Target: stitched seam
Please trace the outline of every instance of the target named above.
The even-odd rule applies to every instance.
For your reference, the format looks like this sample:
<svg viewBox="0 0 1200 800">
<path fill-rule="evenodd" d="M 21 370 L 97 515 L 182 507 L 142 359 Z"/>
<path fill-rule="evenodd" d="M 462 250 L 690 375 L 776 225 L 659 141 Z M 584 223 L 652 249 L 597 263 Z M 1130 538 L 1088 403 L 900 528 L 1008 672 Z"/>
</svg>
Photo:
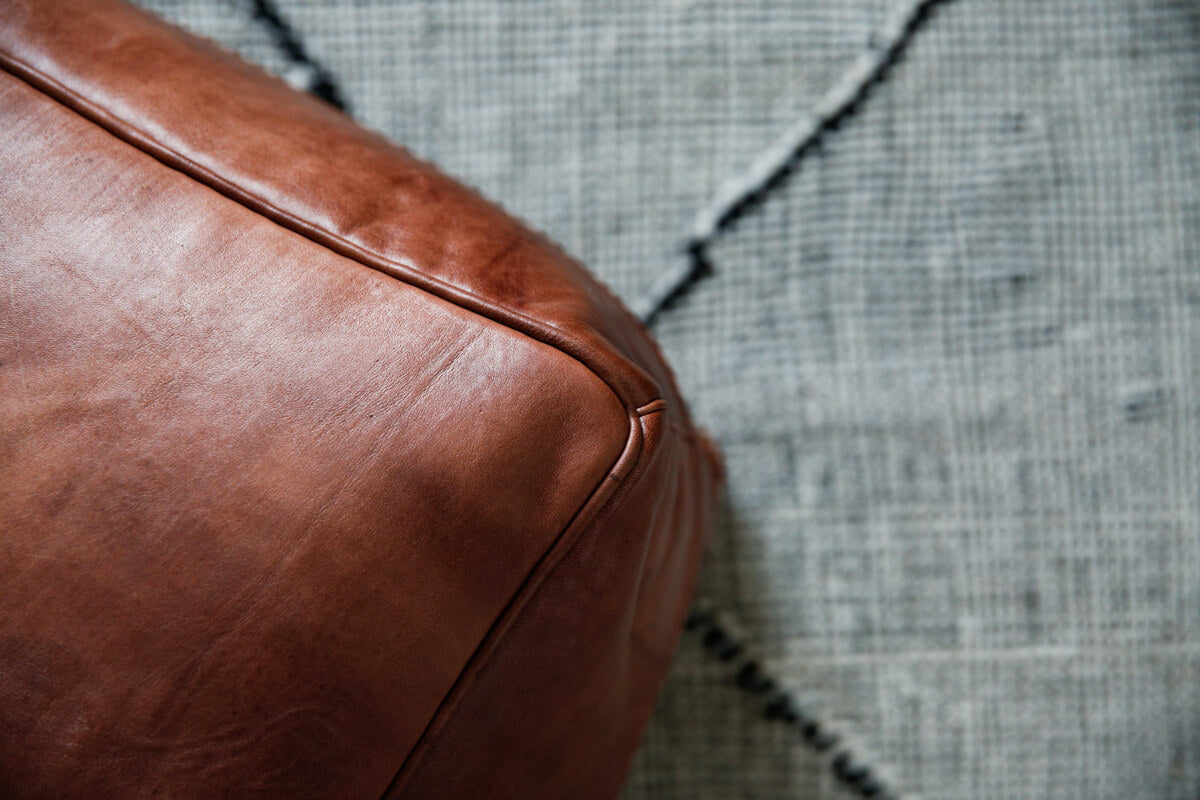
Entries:
<svg viewBox="0 0 1200 800">
<path fill-rule="evenodd" d="M 561 531 L 551 541 L 496 616 L 458 672 L 409 750 L 401 759 L 391 780 L 381 796 L 381 800 L 389 796 L 407 766 L 420 762 L 426 751 L 422 747 L 434 725 L 439 725 L 454 711 L 476 675 L 480 673 L 518 617 L 549 574 L 581 537 L 575 534 L 569 545 L 564 544 L 573 531 L 581 532 L 612 504 L 623 479 L 636 465 L 641 454 L 640 439 L 630 417 L 631 427 L 625 445 L 613 465 L 594 488 Z"/>
<path fill-rule="evenodd" d="M 580 520 L 574 538 L 567 543 L 564 539 L 554 544 L 534 570 L 540 573 L 537 581 L 522 589 L 517 595 L 524 594 L 524 598 L 514 597 L 514 603 L 519 599 L 520 603 L 511 609 L 506 608 L 501 617 L 512 616 L 503 620 L 504 628 L 495 634 L 495 641 L 486 641 L 479 646 L 482 650 L 486 644 L 487 650 L 480 656 L 478 664 L 470 663 L 447 696 L 445 710 L 438 708 L 439 728 L 430 732 L 431 726 L 427 726 L 417 744 L 437 736 L 470 690 L 473 683 L 484 670 L 490 657 L 509 634 L 523 612 L 527 609 L 541 585 L 557 567 L 579 544 L 586 528 L 596 523 L 623 495 L 616 492 L 622 485 L 617 478 L 612 483 L 612 493 L 599 504 L 591 516 Z M 623 471 L 623 478 L 645 463 L 646 447 L 645 418 L 652 414 L 666 411 L 666 404 L 658 405 L 661 401 L 655 401 L 642 408 L 646 411 L 631 418 L 630 445 L 632 452 L 622 452 L 622 460 L 628 455 L 628 466 Z M 415 747 L 402 763 L 393 781 L 380 800 L 387 800 L 395 790 L 403 790 L 427 752 Z M 458 683 L 471 665 L 475 669 L 460 689 Z"/>
<path fill-rule="evenodd" d="M 353 242 L 323 227 L 280 208 L 181 154 L 9 53 L 0 50 L 0 67 L 48 97 L 61 103 L 89 121 L 168 167 L 216 191 L 229 199 L 287 229 L 366 267 L 383 273 L 400 282 L 428 292 L 452 304 L 524 334 L 563 353 L 582 364 L 610 389 L 624 408 L 628 406 L 628 398 L 583 355 L 572 350 L 570 334 L 559 326 L 533 317 L 424 272 L 415 266 Z M 392 273 L 377 264 L 381 264 L 401 274 Z"/>
<path fill-rule="evenodd" d="M 612 477 L 604 483 L 609 493 L 585 515 L 587 504 L 536 564 L 530 576 L 499 615 L 471 658 L 458 676 L 414 746 L 401 762 L 392 781 L 383 794 L 381 800 L 387 800 L 396 790 L 402 790 L 432 746 L 431 742 L 449 721 L 502 642 L 506 638 L 545 580 L 582 539 L 583 531 L 602 517 L 620 495 L 617 490 L 622 486 L 622 479 L 641 463 L 645 449 L 644 424 L 639 417 L 630 417 L 630 439 L 618 461 L 627 463 L 620 477 Z M 575 534 L 568 542 L 568 533 Z"/>
<path fill-rule="evenodd" d="M 638 417 L 643 417 L 655 413 L 664 411 L 668 408 L 668 404 L 663 398 L 658 398 L 636 409 L 634 414 Z"/>
<path fill-rule="evenodd" d="M 115 138 L 157 160 L 169 169 L 213 190 L 253 212 L 364 267 L 382 272 L 397 281 L 434 295 L 442 300 L 548 346 L 579 363 L 607 387 L 623 408 L 629 405 L 619 390 L 583 358 L 550 339 L 534 334 L 547 330 L 562 331 L 557 326 L 539 321 L 418 271 L 413 267 L 357 246 L 319 226 L 313 225 L 258 198 L 165 146 L 49 77 L 6 52 L 0 51 L 0 68 L 40 93 L 107 131 Z M 630 416 L 630 430 L 624 446 L 614 462 L 564 527 L 552 540 L 488 628 L 477 646 L 458 673 L 409 752 L 405 755 L 383 796 L 387 795 L 403 769 L 455 693 L 464 675 L 478 663 L 484 663 L 494 650 L 494 644 L 483 652 L 490 640 L 503 638 L 503 633 L 493 635 L 503 625 L 508 629 L 525 604 L 521 601 L 532 595 L 565 552 L 551 559 L 556 551 L 565 549 L 562 543 L 573 529 L 584 527 L 609 506 L 621 481 L 636 464 L 641 451 L 636 413 Z M 401 270 L 414 273 L 408 280 L 341 252 L 311 235 L 315 231 L 345 244 L 348 250 L 372 256 Z M 531 330 L 523 330 L 506 321 L 464 304 L 454 295 L 463 295 L 478 302 L 481 308 L 504 313 L 527 323 Z M 41 79 L 99 117 L 110 120 L 111 127 L 67 103 L 30 79 L 30 75 Z M 229 191 L 223 191 L 154 153 L 155 146 Z M 257 203 L 297 226 L 284 225 L 252 204 Z M 640 408 L 663 404 L 644 413 L 661 410 L 667 406 L 660 398 Z M 423 279 L 444 290 L 446 295 L 433 290 L 414 279 Z M 126 125 L 129 131 L 114 130 L 118 125 Z"/>
</svg>

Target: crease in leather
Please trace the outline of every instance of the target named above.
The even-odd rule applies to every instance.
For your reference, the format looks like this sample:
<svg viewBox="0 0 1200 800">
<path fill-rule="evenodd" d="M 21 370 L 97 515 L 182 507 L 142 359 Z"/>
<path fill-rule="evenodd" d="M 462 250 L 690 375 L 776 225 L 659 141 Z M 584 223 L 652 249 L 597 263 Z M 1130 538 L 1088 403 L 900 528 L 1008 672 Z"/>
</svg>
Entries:
<svg viewBox="0 0 1200 800">
<path fill-rule="evenodd" d="M 669 404 L 663 398 L 658 398 L 638 408 L 634 412 L 636 416 L 640 417 L 657 412 L 666 410 Z"/>
<path fill-rule="evenodd" d="M 670 406 L 662 396 L 629 411 L 630 401 L 584 357 L 568 349 L 556 336 L 545 336 L 546 329 L 561 333 L 569 342 L 569 335 L 558 326 L 539 321 L 421 272 L 415 268 L 356 245 L 327 230 L 299 218 L 250 193 L 161 144 L 60 83 L 0 49 L 0 69 L 105 130 L 119 140 L 244 207 L 364 267 L 375 270 L 546 345 L 581 364 L 609 390 L 627 412 L 630 429 L 623 450 L 560 533 L 551 542 L 501 610 L 455 678 L 408 753 L 404 755 L 382 798 L 397 790 L 419 762 L 429 739 L 436 735 L 480 672 L 485 668 L 489 658 L 547 576 L 579 540 L 581 534 L 617 496 L 622 480 L 634 470 L 644 449 L 644 417 L 667 411 Z M 314 232 L 343 243 L 351 253 L 364 254 L 415 273 L 411 276 L 398 275 L 331 246 Z M 529 330 L 513 325 L 508 316 L 527 323 Z M 446 294 L 434 290 L 422 282 L 444 289 Z M 480 305 L 462 303 L 462 295 Z M 293 223 L 284 225 L 276 216 Z"/>
<path fill-rule="evenodd" d="M 576 345 L 570 333 L 559 326 L 533 317 L 427 273 L 416 266 L 351 241 L 344 236 L 283 209 L 167 146 L 126 120 L 119 117 L 9 52 L 0 49 L 0 68 L 160 162 L 282 226 L 363 265 L 525 334 L 574 358 L 600 379 L 628 410 L 631 400 Z M 621 357 L 627 368 L 642 371 L 626 358 Z"/>
</svg>

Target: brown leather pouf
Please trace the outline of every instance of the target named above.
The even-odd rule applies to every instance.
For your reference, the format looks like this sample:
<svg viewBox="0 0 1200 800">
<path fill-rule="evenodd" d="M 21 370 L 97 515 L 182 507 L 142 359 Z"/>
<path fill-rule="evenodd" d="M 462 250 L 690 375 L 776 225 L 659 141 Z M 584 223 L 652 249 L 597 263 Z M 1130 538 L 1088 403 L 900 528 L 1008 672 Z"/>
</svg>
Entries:
<svg viewBox="0 0 1200 800">
<path fill-rule="evenodd" d="M 692 426 L 666 366 L 642 326 L 574 261 L 482 199 L 329 108 L 214 47 L 115 0 L 0 0 L 0 798 L 598 798 L 616 795 L 681 629 L 718 477 L 714 452 Z"/>
</svg>

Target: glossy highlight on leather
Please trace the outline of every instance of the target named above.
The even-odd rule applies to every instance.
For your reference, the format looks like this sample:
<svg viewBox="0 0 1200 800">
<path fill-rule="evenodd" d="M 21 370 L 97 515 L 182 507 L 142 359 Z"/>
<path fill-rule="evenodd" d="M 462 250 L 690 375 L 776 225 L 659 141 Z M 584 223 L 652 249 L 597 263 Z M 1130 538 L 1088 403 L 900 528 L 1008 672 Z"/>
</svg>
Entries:
<svg viewBox="0 0 1200 800">
<path fill-rule="evenodd" d="M 7 798 L 116 797 L 496 798 L 611 797 L 617 792 L 679 635 L 720 476 L 712 445 L 694 429 L 667 367 L 641 324 L 563 251 L 430 166 L 220 49 L 116 0 L 0 0 L 0 543 L 0 796 Z"/>
</svg>

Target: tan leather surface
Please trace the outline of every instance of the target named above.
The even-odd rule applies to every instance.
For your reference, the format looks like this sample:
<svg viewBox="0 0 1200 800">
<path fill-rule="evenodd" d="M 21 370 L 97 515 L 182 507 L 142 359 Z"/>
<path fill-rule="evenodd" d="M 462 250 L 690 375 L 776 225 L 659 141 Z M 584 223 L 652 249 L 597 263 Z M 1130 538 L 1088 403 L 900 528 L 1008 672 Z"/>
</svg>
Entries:
<svg viewBox="0 0 1200 800">
<path fill-rule="evenodd" d="M 718 480 L 715 455 L 693 428 L 653 343 L 614 298 L 557 249 L 435 170 L 216 48 L 117 2 L 0 0 L 0 751 L 0 798 L 280 797 L 610 797 L 617 791 L 677 639 Z"/>
</svg>

